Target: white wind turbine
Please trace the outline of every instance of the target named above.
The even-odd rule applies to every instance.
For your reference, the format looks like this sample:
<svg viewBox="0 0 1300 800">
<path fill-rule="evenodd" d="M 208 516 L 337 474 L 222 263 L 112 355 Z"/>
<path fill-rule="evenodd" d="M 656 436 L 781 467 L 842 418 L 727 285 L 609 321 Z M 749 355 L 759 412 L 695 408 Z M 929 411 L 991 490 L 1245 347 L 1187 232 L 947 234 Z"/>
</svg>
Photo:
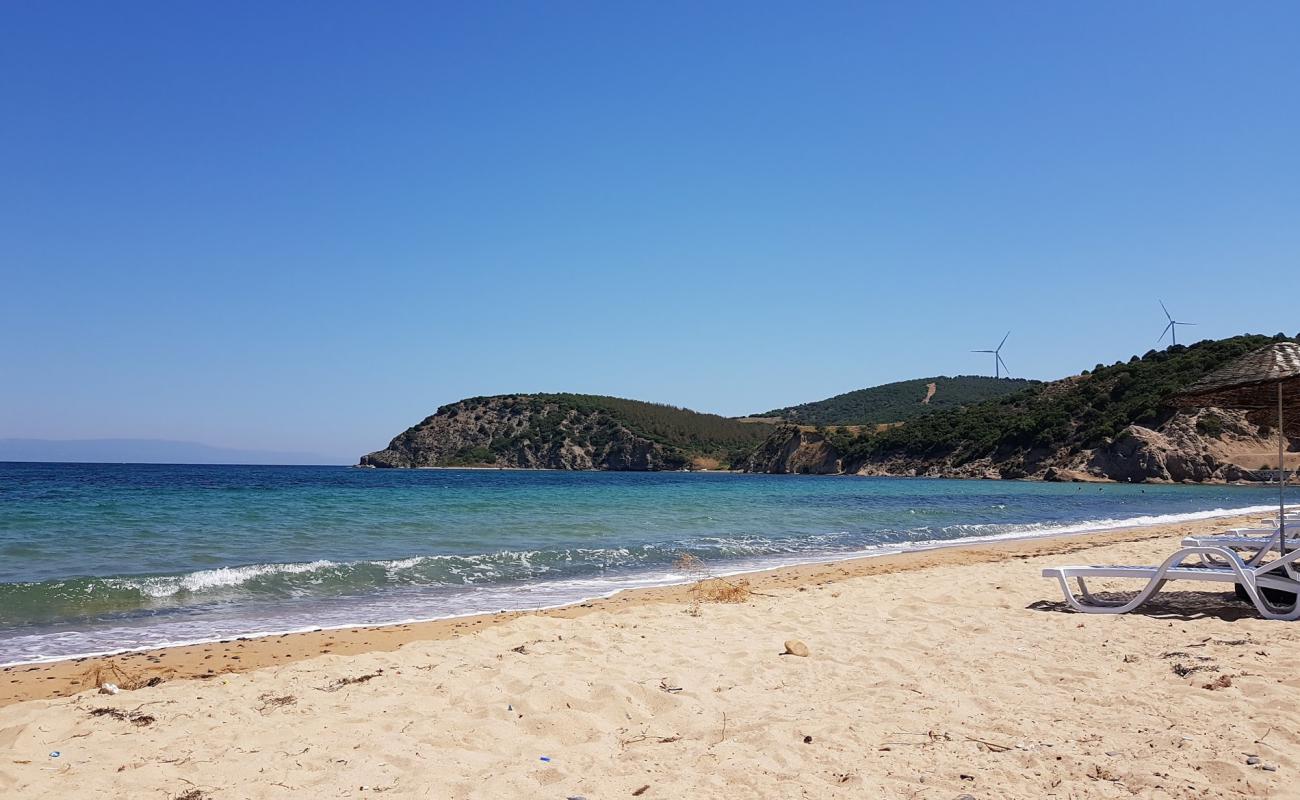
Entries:
<svg viewBox="0 0 1300 800">
<path fill-rule="evenodd" d="M 1004 338 L 997 348 L 990 350 L 986 349 L 980 350 L 973 350 L 970 352 L 994 354 L 995 364 L 995 378 L 1001 378 L 1000 370 L 1006 367 L 1009 377 L 1009 369 L 1001 357 L 1000 352 L 1008 337 L 1011 331 L 1008 331 Z"/>
<path fill-rule="evenodd" d="M 1167 317 L 1168 323 L 1157 341 L 1157 343 L 1164 339 L 1166 334 L 1170 335 L 1172 345 L 1177 345 L 1176 334 L 1177 326 L 1184 325 L 1195 325 L 1196 323 L 1177 321 L 1173 319 L 1168 310 L 1163 303 L 1163 301 L 1159 301 L 1162 309 Z"/>
</svg>

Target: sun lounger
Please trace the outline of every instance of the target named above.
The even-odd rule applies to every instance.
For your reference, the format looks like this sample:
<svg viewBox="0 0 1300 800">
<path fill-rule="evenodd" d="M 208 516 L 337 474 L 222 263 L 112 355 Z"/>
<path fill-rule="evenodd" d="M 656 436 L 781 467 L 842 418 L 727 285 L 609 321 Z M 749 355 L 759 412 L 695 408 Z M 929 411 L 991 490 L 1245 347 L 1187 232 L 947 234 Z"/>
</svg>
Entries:
<svg viewBox="0 0 1300 800">
<path fill-rule="evenodd" d="M 1294 595 L 1300 594 L 1300 581 L 1293 578 L 1291 572 L 1300 556 L 1300 549 L 1263 564 L 1250 564 L 1230 548 L 1218 546 L 1189 546 L 1176 551 L 1159 566 L 1073 566 L 1044 568 L 1042 576 L 1059 580 L 1066 602 L 1079 612 L 1121 614 L 1139 607 L 1170 581 L 1177 580 L 1226 583 L 1241 586 L 1247 598 L 1266 619 L 1300 620 L 1300 603 L 1283 606 L 1275 605 L 1262 591 L 1267 589 Z M 1108 579 L 1146 580 L 1146 585 L 1130 599 L 1114 601 L 1098 597 L 1089 591 L 1085 579 Z M 1070 585 L 1071 579 L 1078 584 L 1079 594 L 1075 594 Z M 1192 556 L 1197 556 L 1201 563 L 1185 564 Z"/>
<path fill-rule="evenodd" d="M 1279 550 L 1279 539 L 1277 529 L 1275 525 L 1270 528 L 1235 529 L 1219 534 L 1185 537 L 1181 543 L 1183 547 L 1223 547 L 1251 554 L 1245 559 L 1248 565 L 1255 566 L 1262 562 L 1270 553 Z M 1286 524 L 1286 547 L 1288 552 L 1300 548 L 1300 525 Z M 1217 565 L 1227 565 L 1208 554 L 1202 560 Z"/>
</svg>

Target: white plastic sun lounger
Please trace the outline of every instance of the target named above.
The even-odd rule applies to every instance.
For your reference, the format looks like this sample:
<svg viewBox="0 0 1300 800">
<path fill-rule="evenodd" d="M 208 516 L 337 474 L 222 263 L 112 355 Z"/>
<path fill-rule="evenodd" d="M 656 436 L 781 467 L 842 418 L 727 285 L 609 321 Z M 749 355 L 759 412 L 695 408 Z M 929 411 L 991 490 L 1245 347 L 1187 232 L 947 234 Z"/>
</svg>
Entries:
<svg viewBox="0 0 1300 800">
<path fill-rule="evenodd" d="M 1300 595 L 1300 581 L 1292 577 L 1293 566 L 1300 557 L 1300 550 L 1295 550 L 1265 564 L 1253 566 L 1230 548 L 1215 546 L 1191 546 L 1179 549 L 1158 566 L 1073 566 L 1044 568 L 1042 576 L 1059 580 L 1066 602 L 1075 610 L 1085 613 L 1123 614 L 1137 608 L 1159 591 L 1168 581 L 1179 580 L 1239 584 L 1261 615 L 1268 619 L 1285 620 L 1300 620 L 1300 602 L 1287 606 L 1275 606 L 1259 591 L 1266 588 Z M 1113 601 L 1100 598 L 1089 591 L 1085 579 L 1100 579 L 1105 578 L 1145 580 L 1147 584 L 1128 601 Z M 1190 556 L 1199 556 L 1203 564 L 1183 565 Z M 1079 594 L 1072 592 L 1070 580 L 1077 582 Z"/>
<path fill-rule="evenodd" d="M 1249 566 L 1257 566 L 1271 553 L 1279 550 L 1279 538 L 1277 529 L 1275 528 L 1237 529 L 1221 534 L 1185 537 L 1181 543 L 1183 547 L 1223 547 L 1250 554 L 1245 560 Z M 1286 550 L 1289 552 L 1300 548 L 1300 525 L 1294 526 L 1287 524 Z M 1211 556 L 1203 556 L 1203 560 L 1218 565 L 1226 565 Z"/>
<path fill-rule="evenodd" d="M 1252 566 L 1259 565 L 1270 553 L 1279 550 L 1278 526 L 1276 520 L 1263 520 L 1262 525 L 1267 527 L 1232 529 L 1224 533 L 1199 536 L 1190 536 L 1182 539 L 1182 547 L 1224 547 L 1252 554 L 1245 561 Z M 1287 523 L 1285 527 L 1287 537 L 1286 544 L 1287 552 L 1300 547 L 1300 523 Z M 1227 566 L 1212 556 L 1203 556 L 1204 561 L 1222 566 Z"/>
</svg>

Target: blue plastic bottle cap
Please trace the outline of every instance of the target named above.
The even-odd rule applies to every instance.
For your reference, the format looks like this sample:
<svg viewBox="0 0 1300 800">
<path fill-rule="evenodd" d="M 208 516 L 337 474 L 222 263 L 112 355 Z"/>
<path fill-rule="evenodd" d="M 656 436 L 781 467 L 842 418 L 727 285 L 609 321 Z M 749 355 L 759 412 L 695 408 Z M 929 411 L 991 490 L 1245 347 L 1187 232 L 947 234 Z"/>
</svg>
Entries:
<svg viewBox="0 0 1300 800">
<path fill-rule="evenodd" d="M 60 751 L 53 751 L 49 754 L 51 758 L 57 758 L 61 755 Z"/>
<path fill-rule="evenodd" d="M 550 762 L 551 760 L 549 757 L 543 756 L 539 758 L 541 759 L 540 760 L 544 762 Z"/>
</svg>

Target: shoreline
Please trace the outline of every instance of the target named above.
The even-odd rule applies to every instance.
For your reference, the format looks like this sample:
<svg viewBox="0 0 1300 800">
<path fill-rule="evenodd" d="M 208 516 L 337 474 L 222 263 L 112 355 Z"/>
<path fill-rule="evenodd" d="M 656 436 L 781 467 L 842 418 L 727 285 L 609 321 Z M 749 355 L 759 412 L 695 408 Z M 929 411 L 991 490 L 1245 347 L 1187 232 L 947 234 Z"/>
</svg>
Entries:
<svg viewBox="0 0 1300 800">
<path fill-rule="evenodd" d="M 1185 537 L 1259 519 L 1252 515 L 1096 533 L 999 541 L 753 573 L 731 586 L 652 588 L 550 611 L 513 613 L 390 628 L 311 633 L 23 668 L 0 674 L 0 686 L 21 695 L 0 706 L 0 796 L 19 798 L 169 797 L 274 800 L 285 797 L 501 798 L 730 797 L 783 798 L 1070 798 L 1077 800 L 1291 797 L 1300 760 L 1294 696 L 1300 689 L 1300 659 L 1292 626 L 1262 619 L 1223 586 L 1169 589 L 1137 612 L 1106 617 L 1074 613 L 1041 570 L 1066 563 L 1156 563 Z M 110 680 L 124 691 L 66 693 Z"/>
<path fill-rule="evenodd" d="M 117 683 L 144 684 L 155 678 L 164 681 L 211 678 L 296 662 L 322 655 L 350 655 L 392 651 L 412 642 L 443 641 L 526 617 L 574 619 L 596 611 L 664 603 L 688 603 L 695 578 L 647 587 L 616 589 L 609 593 L 550 606 L 370 625 L 345 625 L 305 630 L 249 634 L 190 643 L 18 663 L 0 667 L 0 707 L 29 700 L 61 698 L 98 687 L 102 675 L 118 676 Z M 744 578 L 756 591 L 793 585 L 822 584 L 864 576 L 911 571 L 944 564 L 986 562 L 1070 553 L 1116 543 L 1138 542 L 1256 524 L 1265 506 L 1195 519 L 1036 534 L 1005 534 L 956 540 L 920 543 L 905 550 L 782 565 L 753 570 L 709 572 L 711 577 Z"/>
<path fill-rule="evenodd" d="M 737 577 L 807 566 L 828 566 L 840 563 L 1004 541 L 1009 542 L 1114 532 L 1190 522 L 1211 521 L 1269 513 L 1270 506 L 1251 506 L 1238 509 L 1215 509 L 1193 512 L 1067 523 L 1038 530 L 1016 531 L 951 539 L 924 540 L 895 545 L 880 545 L 840 554 L 820 554 L 801 559 L 730 569 L 724 564 L 718 572 L 709 571 L 712 577 Z M 558 610 L 566 607 L 610 599 L 624 593 L 685 586 L 694 583 L 697 578 L 670 576 L 637 581 L 637 575 L 627 575 L 626 580 L 637 585 L 616 586 L 606 591 L 549 604 L 375 622 L 345 622 L 328 625 L 269 630 L 253 630 L 159 644 L 60 655 L 0 663 L 0 675 L 11 669 L 73 661 L 79 663 L 94 659 L 107 659 L 176 649 L 315 633 L 329 633 L 342 630 L 357 631 L 446 622 L 492 616 L 503 613 L 532 613 Z M 0 706 L 4 703 L 0 690 Z"/>
</svg>

